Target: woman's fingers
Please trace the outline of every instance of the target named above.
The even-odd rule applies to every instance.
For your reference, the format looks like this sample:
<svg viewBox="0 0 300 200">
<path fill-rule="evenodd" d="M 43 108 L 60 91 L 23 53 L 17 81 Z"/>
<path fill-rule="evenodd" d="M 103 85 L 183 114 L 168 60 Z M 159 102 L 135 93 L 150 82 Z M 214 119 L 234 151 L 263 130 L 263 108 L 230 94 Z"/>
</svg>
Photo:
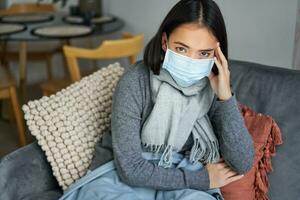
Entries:
<svg viewBox="0 0 300 200">
<path fill-rule="evenodd" d="M 208 77 L 209 79 L 210 80 L 211 80 L 216 76 L 211 70 L 211 72 Z"/>
<path fill-rule="evenodd" d="M 224 174 L 226 174 L 232 171 L 232 169 L 231 168 L 227 166 L 227 167 L 224 168 Z"/>
<path fill-rule="evenodd" d="M 220 161 L 218 164 L 217 162 L 218 168 L 226 177 L 227 178 L 237 175 L 238 173 L 234 171 L 226 164 L 224 160 Z"/>
<path fill-rule="evenodd" d="M 220 74 L 223 74 L 224 69 L 223 68 L 223 67 L 219 61 L 215 56 L 214 59 L 214 60 Z"/>
<path fill-rule="evenodd" d="M 244 175 L 239 175 L 230 168 L 225 162 L 226 161 L 222 161 L 214 164 L 207 164 L 206 167 L 208 171 L 209 175 L 210 183 L 210 188 L 218 188 L 228 184 L 234 181 L 241 179 L 243 176 Z"/>
<path fill-rule="evenodd" d="M 220 48 L 221 47 L 217 47 L 217 52 L 218 52 L 216 56 L 215 58 L 214 56 L 214 60 L 216 65 L 218 69 L 220 74 L 223 76 L 224 75 L 228 80 L 228 78 L 230 75 L 229 69 L 228 68 L 228 64 L 226 59 Z M 219 59 L 217 58 L 218 56 L 219 58 Z"/>
<path fill-rule="evenodd" d="M 233 176 L 238 175 L 237 173 L 231 170 L 230 170 L 226 172 L 225 173 L 226 177 L 229 178 Z"/>
<path fill-rule="evenodd" d="M 221 170 L 227 167 L 228 167 L 226 163 L 224 161 L 222 162 L 216 163 L 217 167 Z"/>
<path fill-rule="evenodd" d="M 244 177 L 244 175 L 236 175 L 231 177 L 227 179 L 226 180 L 226 185 L 230 183 L 238 180 Z"/>
<path fill-rule="evenodd" d="M 227 62 L 227 60 L 225 56 L 222 51 L 220 46 L 218 42 L 217 53 L 222 65 L 224 65 L 224 67 L 228 67 Z"/>
</svg>

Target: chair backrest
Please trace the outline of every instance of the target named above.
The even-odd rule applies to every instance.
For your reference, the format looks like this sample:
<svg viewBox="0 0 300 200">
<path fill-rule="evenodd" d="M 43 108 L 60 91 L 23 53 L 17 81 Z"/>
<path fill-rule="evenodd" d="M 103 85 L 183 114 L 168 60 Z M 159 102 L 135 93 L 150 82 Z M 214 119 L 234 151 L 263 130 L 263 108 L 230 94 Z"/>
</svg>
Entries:
<svg viewBox="0 0 300 200">
<path fill-rule="evenodd" d="M 32 13 L 48 12 L 52 12 L 56 11 L 54 4 L 44 3 L 43 4 L 37 3 L 14 3 L 16 4 L 12 4 L 8 9 L 2 10 L 0 12 L 0 16 L 7 15 L 21 14 Z"/>
<path fill-rule="evenodd" d="M 90 59 L 97 60 L 123 58 L 128 58 L 130 64 L 135 63 L 137 55 L 140 53 L 143 47 L 144 35 L 142 34 L 137 35 L 133 36 L 132 34 L 128 33 L 124 33 L 122 39 L 111 40 L 107 40 L 102 43 L 98 48 L 94 49 L 86 49 L 68 46 L 64 46 L 64 54 L 66 58 L 72 82 L 77 81 L 81 79 L 80 69 L 79 68 L 77 59 Z"/>
</svg>

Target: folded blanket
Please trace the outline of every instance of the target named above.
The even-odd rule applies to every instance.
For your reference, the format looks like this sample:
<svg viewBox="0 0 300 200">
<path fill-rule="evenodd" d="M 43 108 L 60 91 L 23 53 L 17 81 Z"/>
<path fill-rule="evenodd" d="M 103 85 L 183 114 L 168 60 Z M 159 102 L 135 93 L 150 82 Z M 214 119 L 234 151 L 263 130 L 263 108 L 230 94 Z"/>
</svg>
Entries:
<svg viewBox="0 0 300 200">
<path fill-rule="evenodd" d="M 101 199 L 112 200 L 167 200 L 171 199 L 176 200 L 223 200 L 219 189 L 211 189 L 206 191 L 202 191 L 190 189 L 172 190 L 157 190 L 150 188 L 129 186 L 121 181 L 118 175 L 113 160 L 107 163 L 90 172 L 75 183 L 76 184 L 71 185 L 60 200 L 97 200 Z M 173 160 L 172 167 L 180 168 L 183 170 L 189 170 L 194 171 L 199 170 L 204 166 L 199 162 L 192 163 L 189 159 L 182 154 L 176 153 L 172 153 Z M 146 159 L 158 163 L 160 159 L 161 155 L 145 152 L 141 155 Z"/>
</svg>

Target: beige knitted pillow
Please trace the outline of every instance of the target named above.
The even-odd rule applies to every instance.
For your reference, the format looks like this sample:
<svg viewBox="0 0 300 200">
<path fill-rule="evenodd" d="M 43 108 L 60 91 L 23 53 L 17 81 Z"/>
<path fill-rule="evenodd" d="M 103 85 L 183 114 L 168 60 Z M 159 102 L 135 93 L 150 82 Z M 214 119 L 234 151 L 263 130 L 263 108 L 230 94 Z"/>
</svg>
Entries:
<svg viewBox="0 0 300 200">
<path fill-rule="evenodd" d="M 110 127 L 111 113 L 112 96 L 117 83 L 124 70 L 117 62 L 96 72 L 86 77 L 49 97 L 44 96 L 41 99 L 28 102 L 28 104 L 23 106 L 23 110 L 25 114 L 25 118 L 31 134 L 35 136 L 38 142 L 45 154 L 52 168 L 53 174 L 56 178 L 60 186 L 65 190 L 73 183 L 80 178 L 85 175 L 92 159 L 95 145 L 101 137 L 102 132 L 106 129 Z"/>
</svg>

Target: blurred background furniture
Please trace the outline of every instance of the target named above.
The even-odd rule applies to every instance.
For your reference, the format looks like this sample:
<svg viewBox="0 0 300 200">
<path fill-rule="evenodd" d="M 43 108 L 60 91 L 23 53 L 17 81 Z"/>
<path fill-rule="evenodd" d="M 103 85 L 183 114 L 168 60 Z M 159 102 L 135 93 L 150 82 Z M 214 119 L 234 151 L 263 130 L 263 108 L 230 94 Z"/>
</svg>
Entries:
<svg viewBox="0 0 300 200">
<path fill-rule="evenodd" d="M 34 9 L 37 14 L 37 10 L 41 9 L 38 14 L 48 15 L 49 19 L 35 22 L 21 22 L 26 25 L 26 29 L 21 32 L 10 34 L 0 34 L 0 41 L 2 44 L 3 49 L 0 53 L 2 59 L 2 63 L 7 66 L 8 64 L 8 60 L 17 60 L 19 64 L 21 91 L 26 100 L 27 64 L 27 60 L 31 58 L 35 60 L 45 60 L 47 64 L 48 81 L 52 79 L 51 66 L 51 60 L 53 53 L 62 52 L 62 44 L 66 45 L 70 45 L 70 40 L 76 38 L 81 38 L 101 35 L 115 32 L 119 30 L 124 26 L 124 22 L 119 18 L 112 16 L 106 18 L 106 20 L 98 19 L 93 22 L 86 24 L 84 20 L 78 22 L 76 18 L 75 21 L 65 21 L 66 17 L 73 17 L 63 11 L 56 11 L 54 6 L 51 4 L 43 4 L 29 3 L 27 4 L 16 4 L 5 10 L 0 12 L 1 20 L 7 23 L 10 16 L 13 17 L 27 16 L 33 13 Z M 60 30 L 64 30 L 59 33 L 63 35 L 39 35 L 36 30 L 43 28 L 50 28 L 52 27 L 60 27 Z M 73 28 L 71 27 L 89 28 L 89 32 L 85 34 L 76 34 L 68 29 Z M 9 46 L 12 42 L 16 43 L 15 50 L 11 52 Z M 19 23 L 10 19 L 9 22 L 14 23 Z M 68 76 L 66 68 L 65 71 L 65 76 Z M 32 49 L 37 49 L 37 51 L 31 52 Z M 54 46 L 54 48 L 50 47 Z"/>
<path fill-rule="evenodd" d="M 52 4 L 46 4 L 28 3 L 14 3 L 16 4 L 12 4 L 9 8 L 5 10 L 1 10 L 0 14 L 1 16 L 6 15 L 18 14 L 35 13 L 49 12 L 53 12 L 56 10 L 54 5 Z"/>
<path fill-rule="evenodd" d="M 69 79 L 64 78 L 60 80 L 51 80 L 41 84 L 41 87 L 44 95 L 47 96 L 56 92 L 76 81 L 80 80 L 82 76 L 92 73 L 95 69 L 91 71 L 81 73 L 80 68 L 78 64 L 78 59 L 87 59 L 100 60 L 109 59 L 124 58 L 128 58 L 130 64 L 135 63 L 137 55 L 141 52 L 143 46 L 144 34 L 134 35 L 127 33 L 123 33 L 122 39 L 111 40 L 107 40 L 102 43 L 98 48 L 94 49 L 87 49 L 68 46 L 64 46 L 64 54 L 66 58 L 70 75 Z"/>
<path fill-rule="evenodd" d="M 44 44 L 38 43 L 30 43 L 30 47 L 26 46 L 29 44 L 25 41 L 20 41 L 16 46 L 15 41 L 11 45 L 12 42 L 7 40 L 3 40 L 3 47 L 0 51 L 0 54 L 2 54 L 2 63 L 6 66 L 8 66 L 10 61 L 19 61 L 20 69 L 20 80 L 26 84 L 26 74 L 27 60 L 34 61 L 41 61 L 46 62 L 48 79 L 51 80 L 52 78 L 52 56 L 57 53 L 61 52 L 61 45 L 57 43 L 51 43 Z M 53 4 L 47 4 L 25 3 L 18 3 L 12 5 L 8 9 L 0 11 L 0 16 L 14 16 L 30 14 L 37 13 L 49 13 L 57 11 Z"/>
<path fill-rule="evenodd" d="M 10 107 L 12 110 L 13 116 L 15 119 L 16 124 L 18 129 L 19 143 L 22 146 L 26 145 L 26 140 L 24 123 L 23 114 L 20 109 L 20 107 L 17 95 L 16 88 L 16 83 L 10 72 L 7 69 L 0 65 L 0 98 L 1 100 L 5 99 L 9 100 L 11 105 Z"/>
</svg>

